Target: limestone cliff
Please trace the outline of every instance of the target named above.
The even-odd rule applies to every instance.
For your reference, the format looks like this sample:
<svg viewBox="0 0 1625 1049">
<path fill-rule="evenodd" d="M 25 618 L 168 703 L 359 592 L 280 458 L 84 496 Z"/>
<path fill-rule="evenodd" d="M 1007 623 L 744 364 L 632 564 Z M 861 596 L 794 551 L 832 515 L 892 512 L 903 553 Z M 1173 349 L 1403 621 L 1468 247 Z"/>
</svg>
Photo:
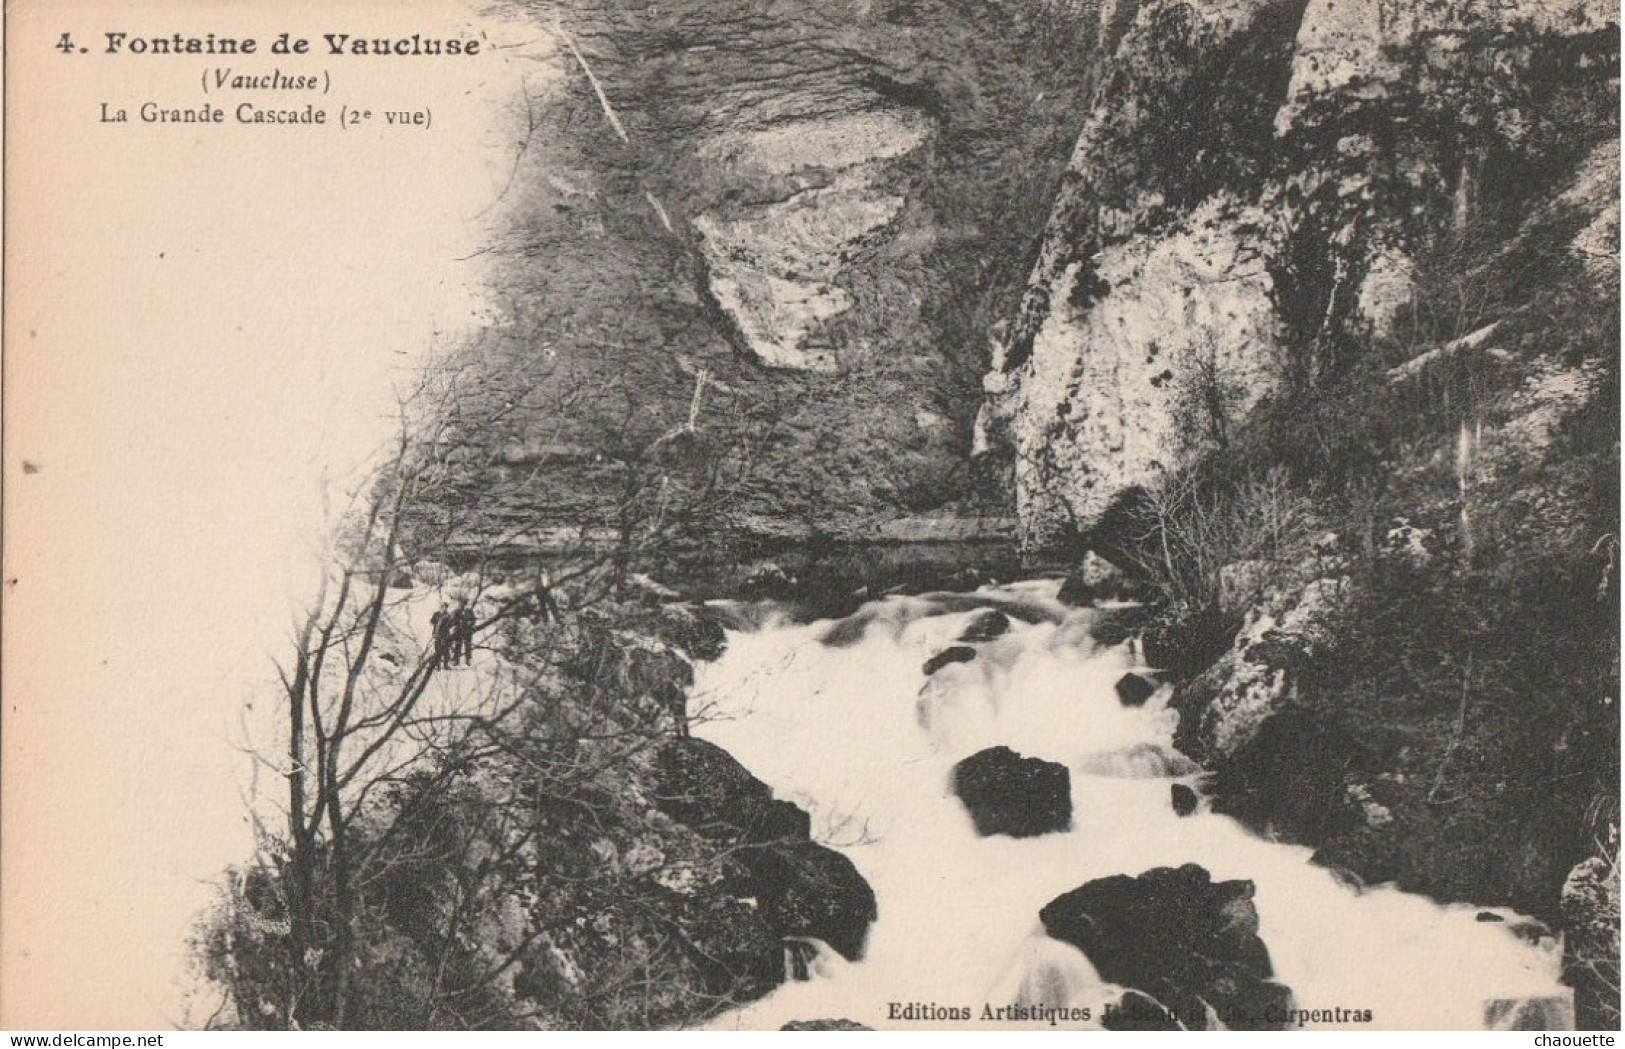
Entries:
<svg viewBox="0 0 1625 1049">
<path fill-rule="evenodd" d="M 1299 393 L 1346 369 L 1360 339 L 1383 338 L 1421 280 L 1418 262 L 1450 237 L 1501 238 L 1595 143 L 1613 135 L 1609 56 L 1616 50 L 1609 5 L 1528 2 L 1488 9 L 1448 3 L 1403 4 L 1364 0 L 1232 0 L 1214 4 L 1143 3 L 1117 15 L 1127 26 L 1107 59 L 1021 306 L 996 343 L 980 425 L 981 447 L 1011 459 L 1026 545 L 1039 552 L 1091 531 L 1118 498 L 1224 447 L 1260 402 Z"/>
</svg>

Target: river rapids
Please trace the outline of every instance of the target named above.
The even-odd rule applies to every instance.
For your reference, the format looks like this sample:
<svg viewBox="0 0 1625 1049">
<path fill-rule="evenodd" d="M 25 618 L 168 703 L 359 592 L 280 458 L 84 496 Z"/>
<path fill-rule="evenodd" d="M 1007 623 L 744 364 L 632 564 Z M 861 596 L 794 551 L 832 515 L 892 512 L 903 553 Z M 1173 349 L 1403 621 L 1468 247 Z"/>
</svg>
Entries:
<svg viewBox="0 0 1625 1049">
<path fill-rule="evenodd" d="M 774 605 L 727 605 L 737 624 L 724 657 L 702 667 L 689 702 L 694 733 L 727 749 L 776 793 L 810 812 L 814 838 L 849 856 L 876 893 L 878 912 L 860 962 L 820 950 L 805 979 L 789 981 L 765 999 L 724 1015 L 713 1028 L 771 1029 L 792 1020 L 839 1017 L 882 1029 L 1048 1027 L 1057 1009 L 1090 1018 L 1055 1021 L 1062 1027 L 1096 1028 L 1123 988 L 1105 983 L 1081 950 L 1043 934 L 1040 907 L 1092 879 L 1196 862 L 1218 879 L 1250 879 L 1276 981 L 1292 988 L 1294 1008 L 1326 1016 L 1370 1014 L 1368 1022 L 1294 1021 L 1292 1027 L 1347 1029 L 1472 1029 L 1511 1024 L 1525 1004 L 1569 997 L 1558 981 L 1561 945 L 1506 910 L 1499 922 L 1478 920 L 1485 908 L 1442 904 L 1389 887 L 1355 888 L 1310 861 L 1311 849 L 1267 840 L 1206 806 L 1182 819 L 1169 804 L 1171 782 L 1202 786 L 1203 773 L 1171 748 L 1176 719 L 1165 687 L 1139 708 L 1122 705 L 1113 684 L 1137 663 L 1132 643 L 1103 647 L 1090 636 L 1097 609 L 1069 610 L 1055 600 L 1055 582 L 1035 581 L 956 595 L 897 596 L 871 603 L 845 621 L 797 623 Z M 980 837 L 949 783 L 956 761 L 999 745 L 1068 766 L 1073 808 L 1070 830 L 1028 838 Z M 921 664 L 959 639 L 980 605 L 1010 612 L 1010 631 L 978 646 L 976 658 L 925 675 Z M 1010 1020 L 1010 1005 L 1037 1011 L 1038 1019 Z"/>
</svg>

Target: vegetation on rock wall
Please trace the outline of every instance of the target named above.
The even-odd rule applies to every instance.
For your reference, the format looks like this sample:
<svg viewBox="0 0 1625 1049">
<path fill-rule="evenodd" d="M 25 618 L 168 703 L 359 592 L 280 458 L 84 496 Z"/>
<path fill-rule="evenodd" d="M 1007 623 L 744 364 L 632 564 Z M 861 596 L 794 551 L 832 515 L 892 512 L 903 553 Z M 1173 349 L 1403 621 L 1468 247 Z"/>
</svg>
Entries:
<svg viewBox="0 0 1625 1049">
<path fill-rule="evenodd" d="M 269 700 L 283 721 L 278 747 L 255 753 L 256 766 L 275 771 L 287 794 L 252 802 L 261 847 L 253 861 L 230 873 L 225 899 L 199 930 L 196 947 L 206 975 L 226 991 L 223 1025 L 259 1029 L 443 1029 L 650 1028 L 690 1023 L 766 993 L 784 977 L 785 938 L 815 936 L 860 952 L 874 904 L 867 886 L 843 858 L 810 840 L 805 812 L 761 828 L 736 798 L 770 791 L 733 762 L 724 777 L 671 775 L 670 752 L 692 746 L 687 694 L 696 660 L 716 659 L 726 642 L 721 626 L 632 568 L 668 553 L 703 487 L 681 485 L 668 441 L 622 443 L 629 463 L 663 469 L 671 484 L 644 480 L 615 507 L 622 524 L 595 542 L 586 516 L 546 578 L 534 561 L 516 572 L 508 536 L 493 540 L 464 526 L 479 519 L 456 498 L 472 464 L 500 465 L 505 412 L 475 416 L 482 398 L 461 396 L 465 374 L 432 375 L 404 415 L 397 453 L 359 496 L 326 585 L 280 665 L 282 692 Z M 465 658 L 425 640 L 453 600 L 470 608 Z M 710 813 L 693 821 L 677 799 Z"/>
<path fill-rule="evenodd" d="M 1444 899 L 1507 904 L 1558 921 L 1560 894 L 1572 867 L 1595 854 L 1616 865 L 1619 816 L 1618 543 L 1618 283 L 1597 276 L 1573 244 L 1612 193 L 1594 184 L 1587 205 L 1548 203 L 1502 240 L 1480 227 L 1444 234 L 1417 260 L 1414 296 L 1384 335 L 1344 335 L 1350 357 L 1318 383 L 1269 400 L 1221 453 L 1176 476 L 1156 498 L 1127 505 L 1111 523 L 1122 561 L 1160 589 L 1167 601 L 1152 638 L 1193 676 L 1228 647 L 1243 623 L 1289 604 L 1312 579 L 1335 580 L 1347 599 L 1313 640 L 1285 628 L 1266 632 L 1235 657 L 1285 677 L 1265 709 L 1247 713 L 1219 706 L 1225 673 L 1191 677 L 1180 692 L 1182 745 L 1208 760 L 1217 775 L 1215 805 L 1292 840 L 1318 845 L 1317 859 L 1372 883 L 1388 881 Z M 1617 960 L 1612 994 L 1589 987 L 1587 1027 L 1617 1019 Z M 1252 591 L 1228 602 L 1222 582 L 1245 579 Z M 1593 162 L 1608 177 L 1607 145 Z"/>
<path fill-rule="evenodd" d="M 1549 920 L 1565 920 L 1580 864 L 1618 873 L 1618 31 L 1435 5 L 1349 20 L 1318 4 L 1241 4 L 1199 13 L 1179 4 L 1144 6 L 1118 44 L 1061 192 L 989 401 L 1014 432 L 1026 536 L 1044 550 L 1103 553 L 1161 596 L 1145 652 L 1179 681 L 1180 744 L 1216 772 L 1214 805 L 1277 835 L 1319 846 L 1318 859 L 1359 876 L 1455 900 L 1510 904 Z M 1252 389 L 1237 391 L 1202 338 L 1172 349 L 1144 303 L 1182 304 L 1170 270 L 1149 265 L 1156 252 L 1210 253 L 1240 244 L 1254 266 L 1223 275 L 1265 290 L 1272 324 L 1230 316 L 1260 335 Z M 1618 1017 L 1617 956 L 1610 976 L 1576 962 L 1586 1025 Z M 1596 930 L 1571 928 L 1573 942 L 1602 943 Z"/>
</svg>

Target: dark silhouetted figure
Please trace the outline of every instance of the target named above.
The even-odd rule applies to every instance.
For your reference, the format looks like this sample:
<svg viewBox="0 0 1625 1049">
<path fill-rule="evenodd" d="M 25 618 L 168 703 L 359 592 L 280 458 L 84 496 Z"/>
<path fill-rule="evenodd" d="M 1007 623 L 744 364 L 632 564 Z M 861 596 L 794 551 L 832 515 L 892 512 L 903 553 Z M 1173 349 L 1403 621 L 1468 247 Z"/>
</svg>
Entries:
<svg viewBox="0 0 1625 1049">
<path fill-rule="evenodd" d="M 454 623 L 454 649 L 452 655 L 454 664 L 460 659 L 463 665 L 471 665 L 472 647 L 475 624 L 475 614 L 472 608 L 460 600 L 453 615 Z"/>
<path fill-rule="evenodd" d="M 438 670 L 449 666 L 451 661 L 455 628 L 452 613 L 443 601 L 430 620 L 433 643 L 433 657 L 430 669 Z"/>
</svg>

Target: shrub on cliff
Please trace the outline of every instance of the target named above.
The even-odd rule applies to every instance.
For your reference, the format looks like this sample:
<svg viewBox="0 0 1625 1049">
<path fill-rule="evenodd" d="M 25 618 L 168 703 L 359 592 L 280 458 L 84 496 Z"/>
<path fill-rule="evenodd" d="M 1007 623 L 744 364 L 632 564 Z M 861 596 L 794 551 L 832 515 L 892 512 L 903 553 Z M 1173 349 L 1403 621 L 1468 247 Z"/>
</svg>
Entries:
<svg viewBox="0 0 1625 1049">
<path fill-rule="evenodd" d="M 227 893 L 196 941 L 206 973 L 226 990 L 234 1025 L 249 1028 L 438 1029 L 651 1028 L 684 1024 L 768 992 L 783 976 L 783 931 L 745 899 L 747 876 L 734 841 L 716 841 L 664 815 L 655 801 L 662 778 L 655 758 L 672 735 L 663 704 L 649 699 L 682 682 L 646 680 L 582 655 L 592 638 L 535 631 L 510 644 L 508 668 L 514 702 L 495 712 L 463 698 L 458 710 L 434 715 L 464 722 L 467 730 L 397 759 L 357 791 L 319 792 L 322 822 L 263 829 L 260 855 L 231 875 Z M 330 814 L 342 834 L 335 849 Z"/>
<path fill-rule="evenodd" d="M 1510 904 L 1550 919 L 1558 917 L 1558 893 L 1571 869 L 1618 825 L 1618 278 L 1600 280 L 1576 243 L 1602 203 L 1576 193 L 1524 217 L 1510 238 L 1503 223 L 1442 233 L 1417 257 L 1414 295 L 1385 333 L 1356 338 L 1339 369 L 1270 402 L 1233 434 L 1230 449 L 1187 474 L 1222 478 L 1220 490 L 1258 472 L 1280 471 L 1289 503 L 1303 508 L 1315 534 L 1335 533 L 1336 553 L 1323 557 L 1299 542 L 1279 564 L 1295 572 L 1326 572 L 1349 580 L 1350 605 L 1315 658 L 1291 667 L 1274 716 L 1292 715 L 1295 739 L 1319 735 L 1342 742 L 1335 769 L 1309 763 L 1300 774 L 1265 747 L 1228 758 L 1231 784 L 1272 784 L 1264 797 L 1241 798 L 1261 825 L 1306 807 L 1338 818 L 1300 822 L 1325 863 L 1444 898 Z M 1194 567 L 1227 557 L 1225 542 L 1214 540 L 1208 555 L 1185 558 Z M 1618 164 L 1604 151 L 1594 166 L 1612 181 Z"/>
<path fill-rule="evenodd" d="M 1220 455 L 1196 468 L 1173 475 L 1161 487 L 1140 491 L 1114 509 L 1110 523 L 1113 552 L 1142 581 L 1147 582 L 1167 605 L 1184 610 L 1183 616 L 1198 617 L 1221 609 L 1222 576 L 1227 566 L 1249 561 L 1276 562 L 1304 526 L 1302 495 L 1291 487 L 1284 471 L 1275 468 L 1259 470 Z"/>
</svg>

